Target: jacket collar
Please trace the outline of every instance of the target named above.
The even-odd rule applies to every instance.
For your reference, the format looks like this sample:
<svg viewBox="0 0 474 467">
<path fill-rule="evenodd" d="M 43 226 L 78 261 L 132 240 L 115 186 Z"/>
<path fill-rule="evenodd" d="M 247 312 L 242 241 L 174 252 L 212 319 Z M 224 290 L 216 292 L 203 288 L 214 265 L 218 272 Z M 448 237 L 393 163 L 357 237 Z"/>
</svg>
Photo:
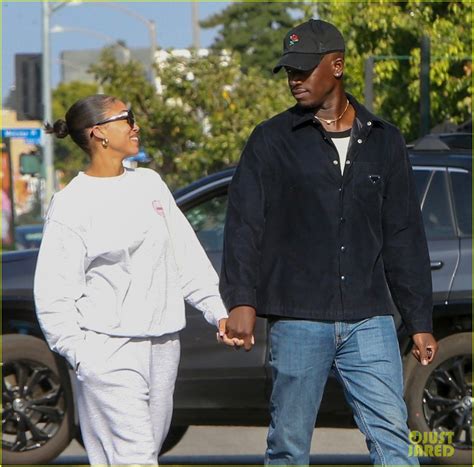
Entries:
<svg viewBox="0 0 474 467">
<path fill-rule="evenodd" d="M 352 106 L 354 107 L 359 127 L 365 127 L 369 121 L 382 127 L 386 126 L 385 125 L 383 120 L 372 113 L 364 106 L 357 101 L 350 93 L 346 93 L 346 96 Z M 294 129 L 297 127 L 310 121 L 320 125 L 320 123 L 314 116 L 314 111 L 315 110 L 301 107 L 298 104 L 288 110 L 292 116 L 292 128 Z"/>
</svg>

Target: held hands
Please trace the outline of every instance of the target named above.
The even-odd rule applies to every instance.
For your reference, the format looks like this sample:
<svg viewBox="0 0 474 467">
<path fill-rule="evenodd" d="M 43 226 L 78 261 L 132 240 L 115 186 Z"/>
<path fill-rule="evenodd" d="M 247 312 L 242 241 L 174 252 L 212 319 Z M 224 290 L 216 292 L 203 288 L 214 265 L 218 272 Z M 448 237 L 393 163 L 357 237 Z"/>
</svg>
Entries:
<svg viewBox="0 0 474 467">
<path fill-rule="evenodd" d="M 244 341 L 242 339 L 234 338 L 229 338 L 226 332 L 226 326 L 227 318 L 224 318 L 218 321 L 218 330 L 216 334 L 217 340 L 219 343 L 223 343 L 229 346 L 235 347 L 239 348 L 240 346 L 244 345 Z"/>
<path fill-rule="evenodd" d="M 256 320 L 256 311 L 253 307 L 247 306 L 239 306 L 232 309 L 228 318 L 225 324 L 225 335 L 228 339 L 232 339 L 237 349 L 243 346 L 246 351 L 250 351 L 255 343 L 254 334 L 253 336 Z"/>
<path fill-rule="evenodd" d="M 412 335 L 413 343 L 412 354 L 421 364 L 425 366 L 431 363 L 434 359 L 438 349 L 438 345 L 434 337 L 431 333 L 417 333 Z"/>
</svg>

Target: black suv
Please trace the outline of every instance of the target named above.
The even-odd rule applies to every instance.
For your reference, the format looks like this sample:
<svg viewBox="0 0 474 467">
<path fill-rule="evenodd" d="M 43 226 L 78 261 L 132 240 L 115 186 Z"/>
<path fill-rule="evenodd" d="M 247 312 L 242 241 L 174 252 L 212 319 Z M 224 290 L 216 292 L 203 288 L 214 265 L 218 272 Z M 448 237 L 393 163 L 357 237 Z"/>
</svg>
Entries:
<svg viewBox="0 0 474 467">
<path fill-rule="evenodd" d="M 455 139 L 450 135 L 429 136 L 409 148 L 429 243 L 434 293 L 434 332 L 441 348 L 434 364 L 422 368 L 410 354 L 410 342 L 400 318 L 396 316 L 401 352 L 404 358 L 405 392 L 411 429 L 423 432 L 452 432 L 453 455 L 440 460 L 451 463 L 470 464 L 472 453 L 472 325 L 471 321 L 472 285 L 472 270 L 471 135 L 457 135 Z M 61 453 L 74 436 L 80 438 L 77 416 L 74 409 L 75 381 L 73 374 L 63 359 L 48 349 L 36 319 L 32 289 L 37 249 L 2 254 L 3 278 L 3 378 L 2 449 L 4 462 L 25 464 L 46 463 Z M 233 352 L 223 346 L 216 345 L 214 334 L 200 314 L 187 307 L 187 328 L 182 331 L 182 356 L 175 396 L 175 407 L 172 425 L 164 450 L 178 443 L 189 425 L 266 425 L 269 420 L 267 408 L 271 382 L 268 365 L 266 321 L 258 319 L 255 335 L 256 345 L 250 353 Z M 229 169 L 202 179 L 175 193 L 176 200 L 192 225 L 216 269 L 220 269 L 228 186 L 235 169 Z M 332 377 L 328 382 L 317 425 L 328 426 L 351 426 L 352 418 L 338 383 Z"/>
</svg>

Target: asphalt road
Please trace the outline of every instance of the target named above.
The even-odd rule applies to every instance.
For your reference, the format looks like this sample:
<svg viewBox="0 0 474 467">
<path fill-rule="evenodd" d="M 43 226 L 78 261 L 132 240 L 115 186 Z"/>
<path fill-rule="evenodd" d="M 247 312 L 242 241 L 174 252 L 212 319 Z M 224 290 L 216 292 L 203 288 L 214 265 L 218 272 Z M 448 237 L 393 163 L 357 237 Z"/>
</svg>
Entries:
<svg viewBox="0 0 474 467">
<path fill-rule="evenodd" d="M 251 427 L 238 427 L 192 426 L 177 446 L 160 458 L 160 464 L 201 465 L 208 464 L 212 465 L 223 464 L 242 465 L 263 464 L 267 428 Z M 311 454 L 311 463 L 315 465 L 370 465 L 370 460 L 364 438 L 357 429 L 317 428 L 313 435 Z M 73 442 L 69 447 L 54 463 L 59 464 L 88 464 L 85 451 L 77 442 Z M 429 462 L 425 458 L 423 463 Z"/>
</svg>

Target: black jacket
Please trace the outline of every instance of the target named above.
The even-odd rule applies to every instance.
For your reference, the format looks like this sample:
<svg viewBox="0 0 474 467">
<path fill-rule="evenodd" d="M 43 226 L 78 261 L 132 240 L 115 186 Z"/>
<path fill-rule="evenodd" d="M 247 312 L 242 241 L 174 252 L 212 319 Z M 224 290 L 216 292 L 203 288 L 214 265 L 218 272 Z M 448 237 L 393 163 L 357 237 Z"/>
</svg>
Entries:
<svg viewBox="0 0 474 467">
<path fill-rule="evenodd" d="M 220 288 L 223 299 L 229 310 L 239 305 L 255 306 L 258 315 L 332 321 L 356 320 L 378 315 L 392 314 L 395 302 L 409 334 L 432 331 L 432 293 L 430 263 L 422 219 L 404 139 L 397 128 L 372 114 L 351 96 L 347 95 L 356 112 L 343 176 L 341 175 L 337 150 L 311 111 L 295 106 L 257 126 L 248 140 L 229 190 L 229 204 L 227 214 Z"/>
</svg>

